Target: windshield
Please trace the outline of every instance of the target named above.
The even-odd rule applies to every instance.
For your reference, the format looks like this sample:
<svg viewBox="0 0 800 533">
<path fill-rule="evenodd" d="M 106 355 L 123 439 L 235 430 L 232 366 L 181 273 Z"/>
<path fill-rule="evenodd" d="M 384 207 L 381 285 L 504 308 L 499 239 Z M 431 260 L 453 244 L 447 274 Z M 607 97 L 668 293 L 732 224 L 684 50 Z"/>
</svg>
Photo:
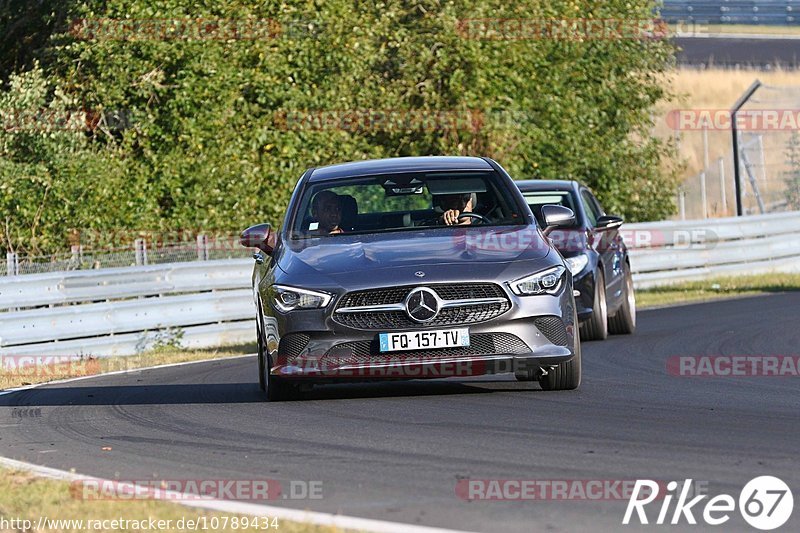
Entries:
<svg viewBox="0 0 800 533">
<path fill-rule="evenodd" d="M 292 224 L 292 238 L 331 237 L 339 235 L 387 232 L 426 228 L 434 229 L 459 225 L 487 225 L 492 226 L 525 224 L 525 218 L 504 184 L 494 172 L 424 172 L 407 174 L 394 174 L 336 180 L 332 182 L 314 183 L 305 190 Z"/>
<path fill-rule="evenodd" d="M 523 192 L 523 196 L 530 207 L 540 227 L 546 227 L 542 218 L 541 210 L 544 205 L 557 205 L 566 207 L 572 210 L 577 215 L 578 211 L 575 207 L 573 197 L 570 191 L 553 190 L 555 191 L 545 191 Z"/>
</svg>

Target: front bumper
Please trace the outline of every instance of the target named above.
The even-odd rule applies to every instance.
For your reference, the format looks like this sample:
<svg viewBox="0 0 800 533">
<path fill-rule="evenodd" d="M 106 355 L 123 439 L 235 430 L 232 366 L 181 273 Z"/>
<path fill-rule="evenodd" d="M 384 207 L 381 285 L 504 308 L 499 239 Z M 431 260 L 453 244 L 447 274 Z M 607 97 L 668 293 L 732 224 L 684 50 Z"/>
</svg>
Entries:
<svg viewBox="0 0 800 533">
<path fill-rule="evenodd" d="M 592 269 L 586 268 L 573 279 L 573 288 L 581 293 L 577 296 L 575 298 L 579 322 L 583 322 L 589 320 L 592 316 L 593 312 L 594 298 L 595 279 Z"/>
<path fill-rule="evenodd" d="M 419 379 L 506 373 L 554 366 L 573 359 L 576 342 L 575 310 L 571 283 L 567 281 L 559 294 L 519 297 L 508 292 L 512 307 L 499 317 L 485 322 L 465 325 L 457 324 L 427 328 L 422 327 L 405 331 L 468 327 L 472 346 L 463 349 L 449 348 L 399 352 L 379 352 L 377 337 L 381 331 L 363 330 L 346 327 L 333 321 L 329 311 L 299 311 L 276 317 L 281 338 L 272 356 L 271 374 L 282 379 L 324 381 L 370 379 Z"/>
</svg>

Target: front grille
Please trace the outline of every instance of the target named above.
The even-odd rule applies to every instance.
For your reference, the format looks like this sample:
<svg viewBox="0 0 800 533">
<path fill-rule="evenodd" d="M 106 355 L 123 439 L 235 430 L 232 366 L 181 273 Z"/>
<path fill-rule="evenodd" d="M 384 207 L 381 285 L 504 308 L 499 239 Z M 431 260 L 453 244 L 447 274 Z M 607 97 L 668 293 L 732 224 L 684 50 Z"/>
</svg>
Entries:
<svg viewBox="0 0 800 533">
<path fill-rule="evenodd" d="M 430 360 L 434 361 L 441 358 L 470 356 L 526 354 L 531 350 L 519 337 L 508 333 L 482 333 L 470 335 L 470 347 L 458 347 L 429 350 L 402 351 L 385 353 L 379 352 L 379 344 L 377 340 L 348 342 L 335 345 L 321 358 L 321 365 L 337 366 L 369 363 L 396 362 L 406 359 L 419 360 Z"/>
<path fill-rule="evenodd" d="M 566 346 L 568 342 L 566 328 L 562 320 L 556 316 L 549 316 L 536 318 L 534 324 L 536 327 L 552 344 L 560 346 Z"/>
<path fill-rule="evenodd" d="M 414 287 L 395 287 L 391 288 L 347 293 L 340 302 L 337 308 L 387 304 L 402 302 Z"/>
<path fill-rule="evenodd" d="M 299 333 L 290 333 L 282 337 L 279 346 L 278 352 L 280 356 L 285 357 L 289 359 L 293 359 L 300 355 L 301 353 L 306 347 L 310 339 L 308 335 Z"/>
<path fill-rule="evenodd" d="M 499 316 L 510 309 L 510 303 L 504 292 L 498 285 L 489 283 L 482 284 L 466 283 L 457 285 L 419 285 L 353 292 L 345 295 L 337 305 L 337 310 L 341 308 L 402 303 L 414 288 L 424 286 L 434 290 L 442 300 L 462 300 L 488 298 L 503 298 L 504 302 L 488 303 L 442 309 L 436 318 L 422 325 L 409 318 L 405 311 L 371 311 L 352 313 L 334 313 L 334 320 L 339 324 L 356 329 L 371 330 L 385 330 L 473 324 L 490 320 Z"/>
</svg>

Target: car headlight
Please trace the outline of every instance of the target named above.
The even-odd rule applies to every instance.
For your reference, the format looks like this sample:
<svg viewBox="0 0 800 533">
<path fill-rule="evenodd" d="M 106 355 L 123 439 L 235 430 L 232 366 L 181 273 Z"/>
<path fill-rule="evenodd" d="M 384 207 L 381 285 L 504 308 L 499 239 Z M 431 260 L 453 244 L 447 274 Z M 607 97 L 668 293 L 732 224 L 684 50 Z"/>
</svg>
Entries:
<svg viewBox="0 0 800 533">
<path fill-rule="evenodd" d="M 509 283 L 512 290 L 516 295 L 522 296 L 544 294 L 554 294 L 558 293 L 562 286 L 566 271 L 564 267 L 560 265 L 552 267 L 535 274 L 524 277 Z"/>
<path fill-rule="evenodd" d="M 272 285 L 270 289 L 270 294 L 272 302 L 275 308 L 284 313 L 290 311 L 298 309 L 313 309 L 326 307 L 333 297 L 327 293 L 294 287 L 279 285 Z"/>
<path fill-rule="evenodd" d="M 588 265 L 589 259 L 586 254 L 581 254 L 576 256 L 565 258 L 565 262 L 569 270 L 573 276 L 578 274 Z"/>
</svg>

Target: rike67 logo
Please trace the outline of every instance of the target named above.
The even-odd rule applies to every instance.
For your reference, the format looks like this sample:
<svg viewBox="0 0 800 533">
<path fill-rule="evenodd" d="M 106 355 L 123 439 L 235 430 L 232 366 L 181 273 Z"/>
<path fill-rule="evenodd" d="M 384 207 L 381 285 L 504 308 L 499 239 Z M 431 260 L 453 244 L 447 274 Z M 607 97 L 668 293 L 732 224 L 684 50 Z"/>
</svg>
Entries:
<svg viewBox="0 0 800 533">
<path fill-rule="evenodd" d="M 789 519 L 793 510 L 793 496 L 790 487 L 780 479 L 772 476 L 760 476 L 749 481 L 740 492 L 738 499 L 739 512 L 749 525 L 760 530 L 773 530 L 785 524 Z M 682 523 L 697 524 L 696 512 L 706 524 L 715 526 L 724 524 L 729 521 L 737 506 L 737 502 L 732 495 L 722 494 L 713 497 L 701 506 L 701 502 L 709 495 L 702 494 L 689 499 L 692 487 L 692 480 L 688 478 L 681 486 L 674 480 L 667 484 L 667 492 L 661 500 L 660 510 L 654 523 L 659 525 L 670 524 L 674 525 Z M 659 497 L 659 483 L 651 480 L 637 480 L 630 498 L 622 523 L 626 525 L 630 524 L 635 511 L 639 524 L 649 524 L 652 516 L 648 518 L 645 507 Z M 670 510 L 675 495 L 677 500 L 670 517 Z"/>
</svg>

